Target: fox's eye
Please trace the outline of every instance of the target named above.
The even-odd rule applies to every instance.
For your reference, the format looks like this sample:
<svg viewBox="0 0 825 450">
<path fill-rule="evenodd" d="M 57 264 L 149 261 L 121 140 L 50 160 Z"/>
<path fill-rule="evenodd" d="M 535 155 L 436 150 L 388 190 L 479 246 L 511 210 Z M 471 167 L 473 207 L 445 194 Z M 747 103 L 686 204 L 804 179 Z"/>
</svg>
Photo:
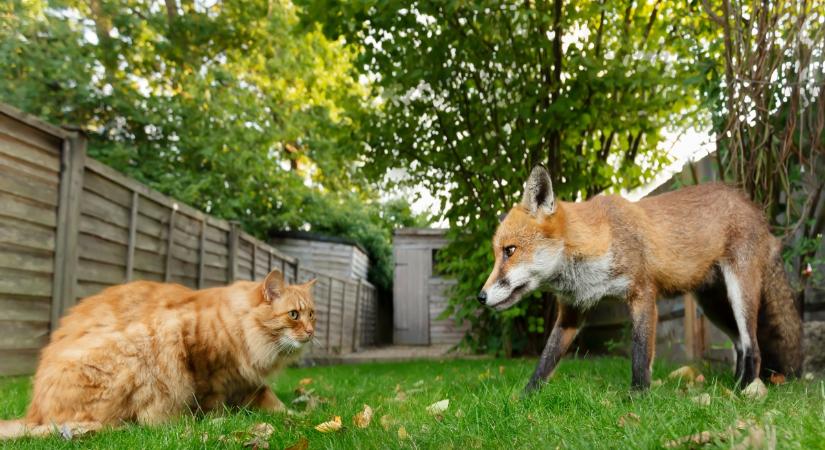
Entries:
<svg viewBox="0 0 825 450">
<path fill-rule="evenodd" d="M 299 312 L 296 310 L 292 310 L 288 312 L 289 316 L 292 320 L 297 320 L 299 317 Z"/>
<path fill-rule="evenodd" d="M 506 246 L 508 247 L 504 247 L 503 253 L 506 258 L 507 258 L 511 257 L 514 253 L 516 249 L 516 247 L 514 246 Z"/>
</svg>

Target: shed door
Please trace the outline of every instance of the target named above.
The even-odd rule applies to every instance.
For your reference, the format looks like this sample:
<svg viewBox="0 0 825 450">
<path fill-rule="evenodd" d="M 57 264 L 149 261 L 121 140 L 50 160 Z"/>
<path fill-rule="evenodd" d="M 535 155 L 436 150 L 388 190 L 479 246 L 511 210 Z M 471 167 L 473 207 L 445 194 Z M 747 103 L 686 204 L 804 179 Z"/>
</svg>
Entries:
<svg viewBox="0 0 825 450">
<path fill-rule="evenodd" d="M 412 345 L 429 345 L 429 309 L 427 292 L 431 261 L 431 256 L 428 249 L 396 249 L 395 256 L 396 260 L 394 290 L 394 343 Z"/>
</svg>

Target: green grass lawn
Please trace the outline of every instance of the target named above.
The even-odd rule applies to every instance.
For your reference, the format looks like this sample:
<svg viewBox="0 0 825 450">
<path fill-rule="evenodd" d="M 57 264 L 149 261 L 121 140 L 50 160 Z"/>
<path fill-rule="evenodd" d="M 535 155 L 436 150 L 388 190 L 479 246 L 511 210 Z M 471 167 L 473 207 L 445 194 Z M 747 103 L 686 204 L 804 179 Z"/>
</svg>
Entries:
<svg viewBox="0 0 825 450">
<path fill-rule="evenodd" d="M 778 448 L 825 448 L 825 383 L 819 379 L 808 381 L 801 380 L 771 387 L 763 400 L 752 400 L 726 390 L 734 385 L 728 370 L 700 368 L 707 381 L 689 388 L 683 383 L 672 379 L 644 394 L 629 394 L 630 362 L 620 358 L 564 360 L 553 379 L 540 393 L 524 400 L 518 396 L 534 365 L 534 360 L 468 360 L 379 364 L 290 369 L 271 381 L 275 391 L 288 405 L 295 397 L 301 379 L 312 378 L 308 387 L 325 400 L 309 411 L 295 404 L 296 413 L 271 415 L 247 411 L 230 411 L 222 417 L 185 418 L 173 424 L 154 428 L 130 426 L 68 441 L 58 438 L 24 440 L 4 445 L 25 448 L 240 448 L 245 440 L 244 431 L 261 422 L 273 424 L 275 431 L 267 441 L 273 450 L 288 447 L 305 438 L 311 448 L 459 448 L 658 448 L 671 439 L 705 431 L 713 432 L 710 448 L 727 448 L 746 439 L 769 444 L 774 435 Z M 30 393 L 29 377 L 0 379 L 0 419 L 23 416 Z M 355 428 L 352 418 L 366 403 L 374 409 L 373 422 L 365 429 Z M 345 426 L 341 431 L 326 434 L 316 431 L 313 426 L 340 415 Z M 449 398 L 449 407 L 440 418 L 427 413 L 427 405 Z M 718 437 L 740 420 L 749 422 L 737 437 L 722 440 Z M 654 378 L 664 379 L 675 366 L 655 365 Z M 710 394 L 710 405 L 701 405 L 693 400 L 702 393 Z M 401 440 L 398 429 L 403 426 L 408 436 Z"/>
</svg>

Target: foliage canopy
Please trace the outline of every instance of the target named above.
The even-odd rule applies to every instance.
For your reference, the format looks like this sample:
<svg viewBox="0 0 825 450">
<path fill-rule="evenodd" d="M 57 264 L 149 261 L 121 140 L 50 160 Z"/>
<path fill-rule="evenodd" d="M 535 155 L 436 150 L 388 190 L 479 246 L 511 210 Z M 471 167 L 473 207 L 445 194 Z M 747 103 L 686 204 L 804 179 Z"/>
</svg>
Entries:
<svg viewBox="0 0 825 450">
<path fill-rule="evenodd" d="M 119 2 L 66 0 L 15 0 L 0 7 L 0 99 L 54 122 L 78 125 L 89 131 L 91 155 L 155 188 L 220 217 L 240 220 L 247 229 L 262 237 L 271 229 L 303 229 L 344 235 L 362 242 L 375 263 L 371 279 L 386 290 L 392 278 L 391 229 L 398 224 L 418 223 L 403 200 L 382 204 L 376 191 L 370 188 L 358 171 L 360 163 L 351 146 L 339 146 L 354 125 L 351 116 L 342 113 L 361 107 L 367 92 L 351 74 L 352 53 L 341 41 L 327 39 L 317 28 L 299 28 L 295 8 L 290 2 L 230 0 L 210 3 L 170 0 L 163 3 L 135 0 Z"/>
<path fill-rule="evenodd" d="M 666 127 L 683 125 L 694 115 L 700 96 L 698 91 L 709 66 L 695 32 L 704 27 L 697 6 L 673 1 L 640 2 L 488 1 L 471 2 L 335 1 L 307 1 L 303 17 L 307 23 L 320 22 L 330 40 L 342 36 L 358 50 L 355 67 L 373 81 L 374 97 L 380 99 L 380 108 L 360 110 L 369 116 L 360 120 L 359 134 L 367 144 L 365 155 L 375 163 L 366 169 L 372 179 L 382 180 L 389 169 L 402 168 L 414 183 L 420 183 L 439 196 L 444 218 L 450 223 L 451 244 L 441 253 L 444 269 L 458 279 L 452 306 L 457 316 L 472 323 L 476 347 L 489 350 L 524 349 L 528 342 L 516 339 L 537 330 L 539 339 L 549 316 L 549 303 L 525 303 L 501 315 L 480 310 L 473 299 L 493 264 L 489 245 L 499 214 L 512 207 L 533 164 L 545 164 L 550 170 L 558 197 L 569 200 L 583 199 L 603 191 L 635 187 L 648 180 L 668 161 L 661 144 Z"/>
</svg>

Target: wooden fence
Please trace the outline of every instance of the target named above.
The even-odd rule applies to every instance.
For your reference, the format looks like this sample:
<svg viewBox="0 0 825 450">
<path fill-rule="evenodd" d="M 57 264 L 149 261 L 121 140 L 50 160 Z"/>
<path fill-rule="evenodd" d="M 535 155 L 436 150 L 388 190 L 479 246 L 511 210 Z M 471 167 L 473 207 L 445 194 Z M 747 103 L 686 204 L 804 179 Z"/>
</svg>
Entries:
<svg viewBox="0 0 825 450">
<path fill-rule="evenodd" d="M 313 349 L 312 355 L 349 352 L 375 341 L 377 302 L 376 289 L 366 281 L 336 277 L 301 266 L 299 261 L 242 231 L 237 224 L 214 218 L 153 190 L 86 156 L 86 140 L 81 133 L 53 126 L 0 103 L 0 375 L 32 373 L 37 356 L 60 317 L 78 300 L 110 286 L 139 279 L 173 282 L 196 288 L 225 285 L 235 280 L 261 280 L 272 268 L 281 270 L 289 282 L 319 279 L 314 288 L 320 344 Z"/>
</svg>

